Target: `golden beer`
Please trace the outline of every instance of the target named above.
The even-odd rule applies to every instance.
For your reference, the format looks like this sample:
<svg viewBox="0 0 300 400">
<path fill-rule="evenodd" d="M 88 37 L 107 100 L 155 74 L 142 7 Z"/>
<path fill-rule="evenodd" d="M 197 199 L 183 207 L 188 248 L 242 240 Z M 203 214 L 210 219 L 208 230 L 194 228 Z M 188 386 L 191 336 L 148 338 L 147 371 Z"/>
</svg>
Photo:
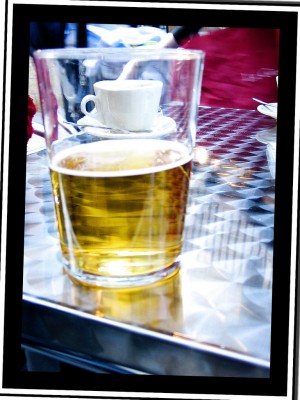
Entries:
<svg viewBox="0 0 300 400">
<path fill-rule="evenodd" d="M 153 275 L 160 271 L 165 271 L 172 267 L 181 251 L 182 239 L 191 165 L 191 156 L 183 144 L 165 140 L 138 140 L 107 140 L 80 145 L 62 151 L 53 158 L 50 167 L 61 246 L 66 270 L 73 278 L 87 284 L 101 285 L 106 278 L 109 286 L 110 280 L 123 282 L 127 279 L 131 280 Z"/>
</svg>

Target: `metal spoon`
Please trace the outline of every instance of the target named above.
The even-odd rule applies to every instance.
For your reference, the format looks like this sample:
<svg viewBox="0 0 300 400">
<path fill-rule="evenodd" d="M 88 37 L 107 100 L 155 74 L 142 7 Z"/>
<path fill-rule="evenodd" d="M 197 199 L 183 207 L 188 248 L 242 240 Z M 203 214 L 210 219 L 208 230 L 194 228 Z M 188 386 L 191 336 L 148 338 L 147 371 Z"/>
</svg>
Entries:
<svg viewBox="0 0 300 400">
<path fill-rule="evenodd" d="M 77 128 L 77 129 L 86 128 L 100 128 L 104 130 L 104 132 L 110 133 L 113 132 L 120 133 L 131 134 L 132 132 L 125 130 L 114 128 L 109 128 L 105 126 L 98 125 L 84 124 L 79 124 L 68 121 L 64 121 L 65 124 L 68 124 Z"/>
<path fill-rule="evenodd" d="M 261 100 L 256 98 L 251 98 L 255 101 L 261 104 L 262 104 L 272 112 L 275 112 L 276 108 L 276 106 Z"/>
</svg>

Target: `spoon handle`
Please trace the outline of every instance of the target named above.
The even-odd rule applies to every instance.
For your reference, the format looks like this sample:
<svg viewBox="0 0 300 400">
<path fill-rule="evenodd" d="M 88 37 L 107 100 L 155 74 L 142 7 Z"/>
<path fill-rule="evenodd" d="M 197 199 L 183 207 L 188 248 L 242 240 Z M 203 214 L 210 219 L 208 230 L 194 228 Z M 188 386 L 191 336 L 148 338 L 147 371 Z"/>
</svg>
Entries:
<svg viewBox="0 0 300 400">
<path fill-rule="evenodd" d="M 264 105 L 268 105 L 268 103 L 256 98 L 252 98 L 253 100 L 259 103 Z"/>
<path fill-rule="evenodd" d="M 272 112 L 275 112 L 276 110 L 276 106 L 274 105 L 263 101 L 255 98 L 251 98 L 255 101 L 263 105 Z"/>
</svg>

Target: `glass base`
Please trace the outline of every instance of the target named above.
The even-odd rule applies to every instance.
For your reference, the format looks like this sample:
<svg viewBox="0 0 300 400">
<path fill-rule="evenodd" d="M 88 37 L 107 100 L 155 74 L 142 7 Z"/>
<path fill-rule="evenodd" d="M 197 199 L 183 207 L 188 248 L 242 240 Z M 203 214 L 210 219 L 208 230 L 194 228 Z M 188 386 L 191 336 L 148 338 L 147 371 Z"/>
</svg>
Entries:
<svg viewBox="0 0 300 400">
<path fill-rule="evenodd" d="M 86 286 L 92 287 L 115 288 L 127 288 L 145 286 L 150 285 L 154 283 L 165 279 L 178 272 L 179 266 L 179 262 L 175 262 L 175 263 L 161 270 L 145 275 L 126 276 L 126 277 L 113 276 L 95 275 L 80 271 L 80 273 L 74 273 L 69 265 L 64 265 L 64 271 L 68 276 L 74 283 L 79 284 Z"/>
</svg>

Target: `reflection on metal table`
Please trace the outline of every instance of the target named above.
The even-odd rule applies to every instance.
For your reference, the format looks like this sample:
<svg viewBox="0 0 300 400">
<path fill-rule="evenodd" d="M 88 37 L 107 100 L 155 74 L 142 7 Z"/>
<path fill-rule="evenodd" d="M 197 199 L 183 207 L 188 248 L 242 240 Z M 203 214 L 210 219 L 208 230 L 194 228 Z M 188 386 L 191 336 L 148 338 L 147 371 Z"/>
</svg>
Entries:
<svg viewBox="0 0 300 400">
<path fill-rule="evenodd" d="M 195 153 L 186 220 L 184 245 L 180 261 L 181 267 L 179 273 L 162 282 L 147 287 L 131 289 L 93 289 L 77 286 L 63 273 L 45 150 L 28 155 L 26 200 L 23 293 L 23 315 L 22 344 L 29 358 L 45 356 L 54 361 L 68 363 L 95 372 L 214 376 L 269 377 L 270 356 L 275 178 L 267 156 L 268 135 L 274 136 L 276 121 L 253 110 L 242 110 L 199 107 Z M 32 362 L 32 371 L 37 366 Z"/>
</svg>

